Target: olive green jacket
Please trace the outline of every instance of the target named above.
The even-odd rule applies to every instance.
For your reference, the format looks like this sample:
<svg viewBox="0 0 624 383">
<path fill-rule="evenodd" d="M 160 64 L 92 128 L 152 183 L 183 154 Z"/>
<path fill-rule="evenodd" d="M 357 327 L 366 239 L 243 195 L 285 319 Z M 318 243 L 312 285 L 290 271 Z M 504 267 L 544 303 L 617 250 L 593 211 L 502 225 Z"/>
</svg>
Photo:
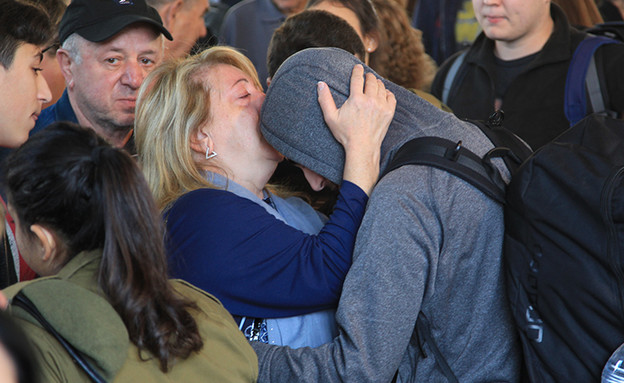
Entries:
<svg viewBox="0 0 624 383">
<path fill-rule="evenodd" d="M 257 357 L 230 315 L 215 297 L 185 282 L 177 280 L 172 281 L 175 290 L 183 296 L 196 302 L 201 312 L 193 312 L 205 347 L 183 360 L 177 360 L 168 373 L 163 373 L 159 368 L 158 361 L 147 351 L 139 352 L 136 346 L 130 342 L 126 328 L 118 314 L 103 296 L 97 285 L 97 273 L 101 257 L 101 250 L 78 254 L 55 276 L 16 284 L 4 290 L 10 301 L 20 290 L 28 297 L 47 320 L 67 341 L 84 354 L 91 365 L 109 382 L 255 382 L 258 374 Z M 45 330 L 27 313 L 20 307 L 10 306 L 11 314 L 26 333 L 34 347 L 42 375 L 42 382 L 91 382 L 86 374 L 75 365 L 67 352 L 54 337 Z"/>
<path fill-rule="evenodd" d="M 452 110 L 445 104 L 437 98 L 431 94 L 417 89 L 409 88 L 410 91 L 416 94 L 439 109 L 440 109 L 446 112 L 452 113 Z"/>
</svg>

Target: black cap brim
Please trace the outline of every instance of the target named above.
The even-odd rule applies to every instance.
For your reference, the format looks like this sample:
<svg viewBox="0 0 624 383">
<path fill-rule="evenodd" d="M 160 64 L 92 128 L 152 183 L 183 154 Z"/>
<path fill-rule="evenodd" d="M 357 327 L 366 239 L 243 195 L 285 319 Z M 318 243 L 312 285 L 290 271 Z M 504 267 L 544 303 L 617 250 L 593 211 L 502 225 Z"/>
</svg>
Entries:
<svg viewBox="0 0 624 383">
<path fill-rule="evenodd" d="M 144 17 L 133 14 L 127 15 L 119 15 L 111 19 L 104 20 L 100 23 L 91 24 L 75 30 L 80 36 L 92 42 L 99 42 L 104 41 L 112 37 L 128 26 L 135 23 L 146 23 L 155 28 L 157 32 L 161 33 L 169 40 L 173 40 L 173 38 L 167 29 L 161 24 L 148 17 Z"/>
</svg>

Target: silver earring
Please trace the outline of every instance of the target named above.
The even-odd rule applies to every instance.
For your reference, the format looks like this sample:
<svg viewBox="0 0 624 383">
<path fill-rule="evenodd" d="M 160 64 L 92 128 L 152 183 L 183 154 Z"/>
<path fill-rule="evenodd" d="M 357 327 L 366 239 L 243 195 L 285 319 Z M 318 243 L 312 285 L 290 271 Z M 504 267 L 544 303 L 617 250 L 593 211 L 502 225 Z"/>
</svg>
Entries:
<svg viewBox="0 0 624 383">
<path fill-rule="evenodd" d="M 211 151 L 209 146 L 206 151 L 205 158 L 208 160 L 213 158 L 217 156 L 217 153 L 215 151 Z"/>
</svg>

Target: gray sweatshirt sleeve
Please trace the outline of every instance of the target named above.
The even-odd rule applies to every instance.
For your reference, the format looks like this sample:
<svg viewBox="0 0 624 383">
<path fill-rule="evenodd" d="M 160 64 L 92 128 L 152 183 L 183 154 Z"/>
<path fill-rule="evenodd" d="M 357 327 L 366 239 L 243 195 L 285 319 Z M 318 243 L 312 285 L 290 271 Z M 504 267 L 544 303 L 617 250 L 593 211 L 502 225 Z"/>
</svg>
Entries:
<svg viewBox="0 0 624 383">
<path fill-rule="evenodd" d="M 393 377 L 406 353 L 426 289 L 431 271 L 436 269 L 436 262 L 441 245 L 440 240 L 442 231 L 433 199 L 415 197 L 431 195 L 430 186 L 425 182 L 414 182 L 414 173 L 408 174 L 412 181 L 405 180 L 400 168 L 386 177 L 375 189 L 371 196 L 368 207 L 357 238 L 353 265 L 347 275 L 336 316 L 340 334 L 333 342 L 314 349 L 306 348 L 296 350 L 259 344 L 253 345 L 259 357 L 261 382 L 291 382 L 295 381 L 316 382 L 389 382 Z"/>
</svg>

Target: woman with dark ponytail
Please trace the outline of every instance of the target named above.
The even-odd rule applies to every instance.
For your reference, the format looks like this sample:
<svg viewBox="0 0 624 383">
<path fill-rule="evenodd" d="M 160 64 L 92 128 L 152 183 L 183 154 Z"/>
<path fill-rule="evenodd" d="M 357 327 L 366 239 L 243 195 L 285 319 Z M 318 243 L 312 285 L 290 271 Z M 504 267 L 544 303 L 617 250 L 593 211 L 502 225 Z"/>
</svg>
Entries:
<svg viewBox="0 0 624 383">
<path fill-rule="evenodd" d="M 164 231 L 154 201 L 140 171 L 132 159 L 122 151 L 113 148 L 91 131 L 66 123 L 58 123 L 33 137 L 10 157 L 7 168 L 8 206 L 16 221 L 16 241 L 27 263 L 43 278 L 11 286 L 5 292 L 11 301 L 11 311 L 22 325 L 37 351 L 44 381 L 89 381 L 88 374 L 72 360 L 68 351 L 21 304 L 24 295 L 49 323 L 105 381 L 203 381 L 236 382 L 255 381 L 257 374 L 257 359 L 229 314 L 215 298 L 185 282 L 168 280 L 164 246 Z"/>
</svg>

